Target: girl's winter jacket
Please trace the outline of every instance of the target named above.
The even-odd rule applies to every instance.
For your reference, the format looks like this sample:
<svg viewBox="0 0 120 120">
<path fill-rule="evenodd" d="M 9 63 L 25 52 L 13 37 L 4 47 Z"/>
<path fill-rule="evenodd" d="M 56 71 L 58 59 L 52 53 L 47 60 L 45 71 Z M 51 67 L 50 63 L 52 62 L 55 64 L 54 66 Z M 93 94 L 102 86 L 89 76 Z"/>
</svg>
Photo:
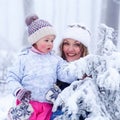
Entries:
<svg viewBox="0 0 120 120">
<path fill-rule="evenodd" d="M 28 48 L 24 50 L 19 53 L 18 57 L 17 61 L 16 59 L 14 65 L 8 70 L 7 79 L 9 88 L 11 89 L 14 95 L 16 95 L 16 92 L 20 89 L 24 88 L 31 91 L 32 93 L 32 100 L 38 101 L 41 102 L 47 102 L 45 98 L 45 96 L 47 92 L 53 85 L 56 81 L 57 79 L 64 80 L 64 82 L 66 82 L 70 83 L 75 80 L 77 79 L 74 75 L 67 70 L 67 72 L 65 69 L 68 65 L 69 64 L 60 57 L 51 52 L 47 54 L 41 54 L 33 52 L 30 48 Z"/>
</svg>

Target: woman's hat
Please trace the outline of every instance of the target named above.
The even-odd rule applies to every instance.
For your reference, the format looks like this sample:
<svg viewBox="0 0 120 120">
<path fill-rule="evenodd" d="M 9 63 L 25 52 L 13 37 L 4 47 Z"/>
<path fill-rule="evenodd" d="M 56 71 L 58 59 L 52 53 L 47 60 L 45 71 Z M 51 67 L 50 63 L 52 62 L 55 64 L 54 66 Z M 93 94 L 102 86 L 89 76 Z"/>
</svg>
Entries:
<svg viewBox="0 0 120 120">
<path fill-rule="evenodd" d="M 68 26 L 63 35 L 63 39 L 69 38 L 74 39 L 80 42 L 87 47 L 89 46 L 91 40 L 91 36 L 89 31 L 90 30 L 86 29 L 87 28 L 78 24 L 74 24 L 72 25 L 68 25 Z"/>
</svg>

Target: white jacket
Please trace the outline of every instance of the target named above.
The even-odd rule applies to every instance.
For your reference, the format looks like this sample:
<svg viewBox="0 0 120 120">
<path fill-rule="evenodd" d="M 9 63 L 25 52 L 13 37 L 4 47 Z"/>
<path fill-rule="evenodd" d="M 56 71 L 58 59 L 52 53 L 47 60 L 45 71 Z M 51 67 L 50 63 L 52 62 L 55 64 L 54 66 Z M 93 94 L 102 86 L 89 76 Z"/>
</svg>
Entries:
<svg viewBox="0 0 120 120">
<path fill-rule="evenodd" d="M 39 54 L 34 52 L 29 48 L 30 49 L 26 49 L 19 54 L 17 59 L 12 67 L 8 70 L 7 79 L 9 88 L 11 89 L 14 95 L 15 95 L 18 89 L 24 88 L 31 91 L 32 93 L 32 99 L 36 101 L 45 102 L 47 102 L 45 98 L 45 96 L 47 92 L 53 85 L 56 81 L 58 79 L 62 80 L 65 82 L 71 83 L 73 81 L 77 79 L 75 76 L 67 71 L 65 73 L 65 69 L 64 68 L 69 64 L 60 57 L 51 52 L 47 54 Z"/>
</svg>

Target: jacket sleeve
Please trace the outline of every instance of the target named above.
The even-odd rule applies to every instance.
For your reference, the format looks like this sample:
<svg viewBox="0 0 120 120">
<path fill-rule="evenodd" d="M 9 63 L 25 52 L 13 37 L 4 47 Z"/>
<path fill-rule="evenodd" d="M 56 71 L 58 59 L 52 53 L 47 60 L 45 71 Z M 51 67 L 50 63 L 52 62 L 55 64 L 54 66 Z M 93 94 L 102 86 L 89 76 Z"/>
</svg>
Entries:
<svg viewBox="0 0 120 120">
<path fill-rule="evenodd" d="M 20 59 L 20 55 L 14 62 L 14 64 L 12 64 L 12 66 L 8 68 L 7 75 L 6 79 L 7 77 L 7 87 L 13 94 L 15 97 L 17 90 L 18 92 L 18 90 L 23 88 L 21 84 L 23 67 Z"/>
<path fill-rule="evenodd" d="M 58 79 L 68 83 L 70 83 L 78 79 L 81 79 L 85 73 L 86 67 L 86 61 L 85 60 L 81 58 L 82 59 L 77 60 L 73 62 L 67 62 L 63 60 L 60 60 L 58 66 L 57 70 L 58 72 Z"/>
</svg>

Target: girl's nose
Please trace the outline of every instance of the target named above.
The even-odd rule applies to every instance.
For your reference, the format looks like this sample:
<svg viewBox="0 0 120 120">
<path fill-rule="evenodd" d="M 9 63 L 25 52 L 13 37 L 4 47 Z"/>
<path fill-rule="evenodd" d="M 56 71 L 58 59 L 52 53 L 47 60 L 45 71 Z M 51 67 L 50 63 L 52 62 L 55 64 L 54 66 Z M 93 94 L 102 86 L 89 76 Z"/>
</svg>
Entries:
<svg viewBox="0 0 120 120">
<path fill-rule="evenodd" d="M 49 45 L 53 45 L 53 42 L 49 42 Z"/>
</svg>

